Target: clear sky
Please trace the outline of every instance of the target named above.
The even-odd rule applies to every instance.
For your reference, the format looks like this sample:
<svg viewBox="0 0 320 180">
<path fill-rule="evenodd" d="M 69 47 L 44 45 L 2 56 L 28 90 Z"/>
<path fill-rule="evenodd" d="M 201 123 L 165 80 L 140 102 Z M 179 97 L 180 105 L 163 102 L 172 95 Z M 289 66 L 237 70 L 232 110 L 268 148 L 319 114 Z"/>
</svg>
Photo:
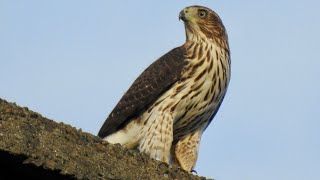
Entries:
<svg viewBox="0 0 320 180">
<path fill-rule="evenodd" d="M 210 177 L 219 180 L 320 180 L 320 60 L 319 56 L 320 28 L 320 1 L 313 0 L 278 0 L 260 1 L 255 0 L 229 1 L 174 1 L 170 0 L 154 1 L 141 0 L 133 1 L 103 1 L 57 0 L 53 1 L 43 0 L 0 0 L 0 97 L 38 112 L 49 118 L 66 123 L 95 135 L 109 113 L 137 76 L 152 62 L 171 49 L 182 44 L 185 40 L 183 23 L 178 21 L 178 14 L 184 7 L 197 4 L 207 6 L 219 14 L 228 31 L 232 57 L 232 77 L 227 95 L 221 108 L 210 127 L 205 132 L 202 138 L 199 157 L 196 169 L 199 175 Z"/>
</svg>

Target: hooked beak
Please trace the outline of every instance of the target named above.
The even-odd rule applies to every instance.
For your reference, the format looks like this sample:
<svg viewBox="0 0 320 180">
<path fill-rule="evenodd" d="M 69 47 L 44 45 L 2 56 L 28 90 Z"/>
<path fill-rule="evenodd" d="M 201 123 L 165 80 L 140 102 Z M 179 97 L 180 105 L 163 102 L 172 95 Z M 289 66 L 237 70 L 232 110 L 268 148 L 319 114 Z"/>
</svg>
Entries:
<svg viewBox="0 0 320 180">
<path fill-rule="evenodd" d="M 179 20 L 181 20 L 186 21 L 187 19 L 186 18 L 186 14 L 188 11 L 184 9 L 179 13 Z"/>
</svg>

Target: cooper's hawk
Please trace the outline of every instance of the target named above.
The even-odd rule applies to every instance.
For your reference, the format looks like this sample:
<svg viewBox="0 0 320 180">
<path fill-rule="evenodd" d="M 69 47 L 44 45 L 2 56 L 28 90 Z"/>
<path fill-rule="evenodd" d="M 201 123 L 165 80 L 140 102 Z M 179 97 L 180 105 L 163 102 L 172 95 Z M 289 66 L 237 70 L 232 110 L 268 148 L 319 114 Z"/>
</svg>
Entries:
<svg viewBox="0 0 320 180">
<path fill-rule="evenodd" d="M 184 21 L 186 33 L 186 41 L 182 46 L 175 48 L 160 58 L 148 67 L 134 82 L 129 89 L 123 96 L 106 120 L 98 133 L 98 136 L 111 143 L 119 143 L 128 148 L 136 148 L 148 154 L 153 158 L 170 164 L 174 163 L 180 165 L 184 170 L 191 171 L 194 167 L 197 159 L 199 143 L 203 132 L 210 123 L 218 110 L 226 93 L 230 77 L 230 53 L 227 35 L 224 25 L 218 15 L 213 11 L 208 8 L 199 6 L 193 6 L 183 9 L 178 17 Z"/>
</svg>

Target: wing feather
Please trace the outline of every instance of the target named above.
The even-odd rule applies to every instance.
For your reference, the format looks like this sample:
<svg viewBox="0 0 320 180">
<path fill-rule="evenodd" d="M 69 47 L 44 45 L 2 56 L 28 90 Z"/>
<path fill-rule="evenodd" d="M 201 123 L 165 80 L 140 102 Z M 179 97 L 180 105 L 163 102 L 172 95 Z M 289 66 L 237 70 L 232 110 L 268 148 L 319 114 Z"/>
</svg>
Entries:
<svg viewBox="0 0 320 180">
<path fill-rule="evenodd" d="M 185 50 L 183 47 L 179 47 L 172 50 L 158 59 L 158 60 L 151 64 L 134 82 L 128 90 L 123 96 L 108 117 L 102 126 L 98 134 L 99 137 L 103 138 L 113 133 L 122 128 L 126 125 L 132 120 L 137 117 L 150 107 L 156 100 L 176 82 L 180 79 L 185 63 Z"/>
</svg>

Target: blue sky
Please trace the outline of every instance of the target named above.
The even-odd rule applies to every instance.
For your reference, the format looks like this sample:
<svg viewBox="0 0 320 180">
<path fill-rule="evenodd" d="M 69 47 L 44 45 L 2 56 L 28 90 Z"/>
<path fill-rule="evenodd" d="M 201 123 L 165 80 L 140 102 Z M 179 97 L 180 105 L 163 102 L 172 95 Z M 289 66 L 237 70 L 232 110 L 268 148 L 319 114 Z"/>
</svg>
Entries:
<svg viewBox="0 0 320 180">
<path fill-rule="evenodd" d="M 230 86 L 222 107 L 211 125 L 205 132 L 202 138 L 199 157 L 196 169 L 199 175 L 210 177 L 219 180 L 298 180 L 302 179 L 315 180 L 320 179 L 320 117 L 319 113 L 320 97 L 320 73 L 319 44 L 320 20 L 319 1 L 313 0 L 256 1 L 252 0 L 234 1 L 175 1 L 169 0 L 157 1 L 88 1 L 4 0 L 0 0 L 0 97 L 23 106 L 27 106 L 49 118 L 66 123 L 96 135 L 108 114 L 137 76 L 153 61 L 171 49 L 182 44 L 185 40 L 183 23 L 178 21 L 178 14 L 184 7 L 196 4 L 210 7 L 219 14 L 228 31 L 232 57 L 232 76 Z"/>
</svg>

